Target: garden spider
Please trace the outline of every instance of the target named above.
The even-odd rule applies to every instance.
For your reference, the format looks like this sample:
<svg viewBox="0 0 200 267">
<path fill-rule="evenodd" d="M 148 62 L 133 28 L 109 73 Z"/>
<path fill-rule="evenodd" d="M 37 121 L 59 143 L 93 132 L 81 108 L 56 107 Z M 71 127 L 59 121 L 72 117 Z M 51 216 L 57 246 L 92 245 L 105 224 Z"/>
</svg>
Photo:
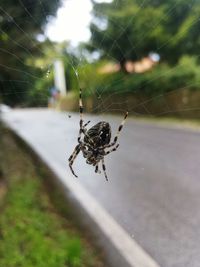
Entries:
<svg viewBox="0 0 200 267">
<path fill-rule="evenodd" d="M 104 156 L 105 156 L 114 151 L 116 151 L 120 144 L 116 144 L 118 139 L 119 134 L 122 129 L 126 119 L 128 115 L 128 112 L 126 112 L 123 120 L 119 127 L 116 135 L 114 138 L 113 142 L 110 143 L 111 135 L 111 128 L 108 122 L 102 121 L 96 124 L 87 131 L 86 126 L 91 122 L 89 121 L 83 125 L 83 112 L 82 95 L 82 91 L 80 87 L 79 105 L 80 115 L 80 126 L 78 138 L 78 144 L 75 148 L 72 154 L 68 159 L 70 168 L 74 177 L 78 177 L 74 172 L 72 167 L 73 163 L 80 151 L 82 151 L 84 159 L 86 157 L 86 163 L 95 166 L 95 172 L 100 174 L 99 167 L 99 162 L 101 161 L 104 174 L 107 181 L 108 181 L 105 164 L 104 163 Z M 112 148 L 113 149 L 105 151 L 105 149 Z M 83 133 L 83 139 L 80 138 Z"/>
</svg>

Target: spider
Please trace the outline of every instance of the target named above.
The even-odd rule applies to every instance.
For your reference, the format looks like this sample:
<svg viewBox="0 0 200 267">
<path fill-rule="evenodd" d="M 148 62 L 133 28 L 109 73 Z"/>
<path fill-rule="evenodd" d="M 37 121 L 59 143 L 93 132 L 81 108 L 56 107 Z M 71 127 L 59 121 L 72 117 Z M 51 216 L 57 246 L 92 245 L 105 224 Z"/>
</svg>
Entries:
<svg viewBox="0 0 200 267">
<path fill-rule="evenodd" d="M 126 112 L 123 120 L 119 126 L 116 134 L 114 138 L 113 142 L 110 143 L 111 137 L 111 128 L 108 122 L 102 121 L 96 124 L 87 131 L 86 126 L 91 122 L 89 121 L 84 124 L 83 119 L 83 112 L 82 95 L 82 91 L 80 87 L 79 103 L 80 117 L 80 125 L 79 134 L 77 139 L 78 143 L 68 160 L 69 162 L 69 166 L 73 175 L 76 177 L 79 177 L 75 173 L 72 167 L 73 163 L 80 151 L 82 151 L 84 159 L 86 157 L 86 163 L 95 166 L 95 172 L 100 174 L 99 167 L 99 163 L 102 162 L 102 167 L 106 180 L 108 181 L 105 164 L 104 161 L 104 157 L 112 152 L 116 151 L 119 146 L 117 142 L 119 134 L 122 129 L 126 119 L 128 115 L 128 112 Z M 109 148 L 113 148 L 107 151 L 105 150 Z M 83 138 L 80 137 L 83 133 Z"/>
</svg>

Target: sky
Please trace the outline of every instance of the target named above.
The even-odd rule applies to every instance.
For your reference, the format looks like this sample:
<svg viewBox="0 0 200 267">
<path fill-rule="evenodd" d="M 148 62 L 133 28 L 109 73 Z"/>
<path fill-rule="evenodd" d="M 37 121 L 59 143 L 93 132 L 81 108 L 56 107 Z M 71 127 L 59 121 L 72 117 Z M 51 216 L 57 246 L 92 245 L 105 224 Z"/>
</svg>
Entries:
<svg viewBox="0 0 200 267">
<path fill-rule="evenodd" d="M 50 22 L 46 29 L 46 35 L 53 41 L 61 42 L 65 40 L 70 41 L 73 45 L 77 45 L 80 41 L 87 41 L 90 37 L 90 33 L 89 26 L 92 16 L 91 18 L 92 5 L 90 0 L 63 0 L 63 5 L 57 12 L 57 17 Z M 112 2 L 109 0 L 99 0 L 95 2 Z"/>
</svg>

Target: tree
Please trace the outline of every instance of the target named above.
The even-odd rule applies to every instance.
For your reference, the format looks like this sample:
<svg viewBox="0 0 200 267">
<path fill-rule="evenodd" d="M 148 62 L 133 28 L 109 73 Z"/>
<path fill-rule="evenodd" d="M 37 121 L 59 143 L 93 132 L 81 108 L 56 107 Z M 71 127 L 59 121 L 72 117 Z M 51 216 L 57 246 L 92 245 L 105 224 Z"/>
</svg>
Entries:
<svg viewBox="0 0 200 267">
<path fill-rule="evenodd" d="M 164 1 L 160 0 L 151 0 L 142 2 L 138 0 L 114 0 L 110 3 L 98 3 L 93 0 L 93 13 L 94 19 L 90 26 L 91 34 L 91 39 L 87 47 L 90 51 L 99 51 L 102 57 L 110 58 L 116 60 L 120 63 L 122 70 L 125 70 L 124 64 L 128 60 L 136 60 L 148 55 L 151 52 L 157 52 L 161 57 L 161 59 L 166 61 L 171 64 L 175 64 L 183 54 L 197 54 L 200 47 L 200 23 L 199 19 L 200 5 L 200 1 L 193 1 L 189 3 L 187 0 L 176 0 L 178 1 L 168 0 Z"/>
<path fill-rule="evenodd" d="M 0 52 L 0 94 L 4 102 L 13 105 L 24 101 L 26 97 L 26 93 L 30 90 L 34 80 L 40 72 L 39 70 L 27 64 L 27 58 L 34 58 L 38 55 L 42 55 L 42 51 L 40 48 L 41 43 L 37 39 L 38 34 L 43 34 L 43 30 L 45 25 L 56 12 L 62 0 L 53 1 L 55 0 L 42 0 L 38 1 L 26 0 L 20 0 L 16 2 L 15 0 L 2 0 L 0 8 L 0 39 L 1 43 Z"/>
<path fill-rule="evenodd" d="M 59 43 L 53 43 L 47 39 L 40 44 L 40 50 L 42 50 L 42 55 L 35 58 L 28 58 L 28 64 L 35 68 L 39 70 L 41 66 L 44 66 L 42 71 L 43 71 L 45 77 L 41 79 L 39 78 L 35 79 L 34 87 L 30 92 L 29 97 L 26 102 L 30 106 L 45 106 L 50 95 L 50 89 L 54 84 L 54 65 L 55 59 L 59 59 L 63 62 L 65 71 L 65 76 L 67 84 L 67 91 L 74 90 L 72 89 L 77 88 L 77 78 L 74 70 L 78 67 L 79 63 L 79 58 L 77 52 L 74 48 L 70 47 L 70 43 L 66 41 Z"/>
</svg>

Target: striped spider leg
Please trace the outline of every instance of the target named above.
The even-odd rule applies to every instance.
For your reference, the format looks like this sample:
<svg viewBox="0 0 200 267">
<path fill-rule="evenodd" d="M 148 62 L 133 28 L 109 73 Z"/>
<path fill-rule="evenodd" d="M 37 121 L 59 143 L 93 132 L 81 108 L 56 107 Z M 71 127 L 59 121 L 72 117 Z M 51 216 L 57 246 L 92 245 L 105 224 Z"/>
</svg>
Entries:
<svg viewBox="0 0 200 267">
<path fill-rule="evenodd" d="M 116 151 L 119 146 L 117 143 L 119 135 L 122 129 L 126 119 L 128 115 L 128 112 L 126 112 L 123 120 L 119 126 L 116 134 L 114 138 L 113 142 L 110 143 L 111 135 L 111 128 L 109 123 L 105 121 L 101 121 L 96 124 L 87 130 L 86 127 L 91 121 L 84 123 L 83 118 L 83 112 L 82 91 L 80 87 L 79 98 L 79 103 L 80 125 L 78 137 L 77 139 L 78 143 L 75 148 L 72 154 L 68 159 L 70 168 L 73 175 L 77 177 L 73 170 L 72 166 L 76 158 L 81 150 L 85 159 L 86 157 L 86 163 L 95 166 L 95 172 L 100 174 L 99 167 L 99 163 L 101 162 L 104 175 L 108 182 L 108 178 L 106 172 L 106 167 L 104 161 L 104 157 L 112 152 Z M 111 149 L 106 151 L 109 147 Z M 83 138 L 81 137 L 83 133 Z"/>
</svg>

